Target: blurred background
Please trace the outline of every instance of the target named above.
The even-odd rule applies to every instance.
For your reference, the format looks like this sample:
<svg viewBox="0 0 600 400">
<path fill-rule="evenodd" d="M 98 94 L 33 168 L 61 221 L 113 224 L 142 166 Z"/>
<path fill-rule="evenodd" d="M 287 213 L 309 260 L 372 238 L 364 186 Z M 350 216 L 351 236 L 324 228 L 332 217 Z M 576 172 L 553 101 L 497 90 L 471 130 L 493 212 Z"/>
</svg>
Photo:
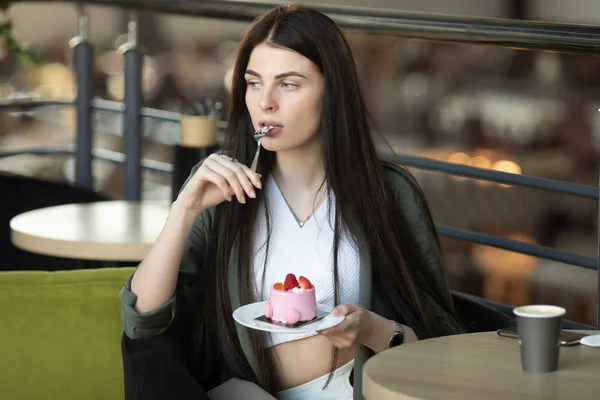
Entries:
<svg viewBox="0 0 600 400">
<path fill-rule="evenodd" d="M 345 31 L 354 53 L 366 99 L 378 131 L 374 136 L 379 149 L 421 156 L 489 169 L 598 186 L 600 142 L 600 57 L 516 50 L 507 48 L 450 44 Z M 597 201 L 537 190 L 502 185 L 413 169 L 428 198 L 437 223 L 537 244 L 590 257 L 597 257 Z M 228 79 L 246 23 L 171 15 L 140 11 L 138 37 L 145 54 L 143 76 L 145 106 L 177 112 L 201 97 L 223 102 L 223 113 L 227 113 Z M 441 239 L 452 288 L 511 305 L 540 302 L 562 305 L 569 310 L 567 318 L 595 326 L 597 279 L 594 271 L 457 240 Z M 72 100 L 76 94 L 70 41 L 78 32 L 76 7 L 70 3 L 32 3 L 12 5 L 6 13 L 12 21 L 17 39 L 31 47 L 43 60 L 39 66 L 22 65 L 12 53 L 0 52 L 0 102 L 23 98 Z M 318 4 L 344 5 L 424 12 L 600 25 L 600 3 L 596 0 L 417 0 L 329 0 Z M 117 50 L 127 39 L 128 12 L 117 8 L 89 6 L 90 40 L 96 49 L 94 89 L 96 98 L 123 101 L 123 58 Z M 0 111 L 0 150 L 5 149 L 75 143 L 75 113 L 73 108 L 47 107 L 28 112 Z M 73 182 L 73 157 L 17 155 L 0 158 L 0 172 L 31 176 L 46 180 Z M 144 158 L 169 163 L 172 159 L 172 146 L 180 137 L 177 123 L 144 120 Z M 123 123 L 120 114 L 95 111 L 94 147 L 122 152 Z M 120 165 L 95 160 L 93 165 L 96 190 L 113 199 L 123 198 L 123 180 Z M 171 193 L 170 175 L 144 172 L 142 199 L 169 201 Z"/>
</svg>

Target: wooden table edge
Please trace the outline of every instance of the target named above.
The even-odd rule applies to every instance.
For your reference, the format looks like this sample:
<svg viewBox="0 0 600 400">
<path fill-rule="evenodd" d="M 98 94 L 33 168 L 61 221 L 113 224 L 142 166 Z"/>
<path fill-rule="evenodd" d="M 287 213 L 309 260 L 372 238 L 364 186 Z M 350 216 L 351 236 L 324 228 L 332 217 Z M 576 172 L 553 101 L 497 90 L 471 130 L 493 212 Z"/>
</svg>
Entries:
<svg viewBox="0 0 600 400">
<path fill-rule="evenodd" d="M 17 248 L 39 254 L 74 259 L 108 261 L 139 262 L 144 259 L 153 244 L 127 243 L 101 243 L 63 240 L 49 238 L 27 234 L 16 230 L 11 225 L 11 242 Z"/>
<path fill-rule="evenodd" d="M 368 376 L 367 371 L 374 357 L 382 353 L 377 353 L 367 360 L 364 365 L 362 371 L 362 396 L 367 400 L 383 398 L 405 399 L 416 400 L 422 400 L 427 398 L 417 397 L 408 393 L 401 393 L 388 388 L 379 384 L 372 378 Z M 486 332 L 468 333 L 432 338 L 406 344 L 402 346 L 413 346 L 424 345 L 430 340 L 437 340 L 450 337 L 448 336 L 474 336 L 472 335 L 492 336 L 497 335 L 497 331 L 490 331 Z M 564 329 L 568 331 L 592 335 L 600 334 L 600 330 L 582 330 Z M 388 349 L 384 351 L 394 351 L 394 349 Z M 511 340 L 508 338 L 503 338 L 506 340 Z"/>
</svg>

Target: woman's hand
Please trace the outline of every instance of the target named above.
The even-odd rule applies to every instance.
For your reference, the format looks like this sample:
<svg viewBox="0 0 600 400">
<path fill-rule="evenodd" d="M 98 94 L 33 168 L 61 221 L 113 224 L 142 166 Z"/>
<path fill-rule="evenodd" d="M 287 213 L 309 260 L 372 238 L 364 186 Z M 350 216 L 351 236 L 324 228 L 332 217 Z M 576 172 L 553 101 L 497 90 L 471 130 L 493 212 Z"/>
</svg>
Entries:
<svg viewBox="0 0 600 400">
<path fill-rule="evenodd" d="M 337 325 L 329 329 L 318 332 L 330 340 L 335 347 L 342 348 L 350 347 L 356 344 L 365 345 L 375 352 L 379 352 L 389 348 L 389 341 L 395 332 L 396 326 L 395 322 L 380 316 L 366 309 L 354 302 L 336 306 L 331 312 L 333 316 L 345 316 L 344 321 Z M 411 328 L 405 326 L 405 342 L 418 340 Z"/>
<path fill-rule="evenodd" d="M 262 189 L 261 176 L 246 166 L 231 158 L 223 155 L 212 154 L 203 163 L 180 193 L 176 201 L 186 210 L 200 212 L 207 208 L 217 205 L 226 200 L 231 201 L 234 194 L 240 203 L 246 203 L 246 197 L 256 198 L 255 188 Z"/>
</svg>

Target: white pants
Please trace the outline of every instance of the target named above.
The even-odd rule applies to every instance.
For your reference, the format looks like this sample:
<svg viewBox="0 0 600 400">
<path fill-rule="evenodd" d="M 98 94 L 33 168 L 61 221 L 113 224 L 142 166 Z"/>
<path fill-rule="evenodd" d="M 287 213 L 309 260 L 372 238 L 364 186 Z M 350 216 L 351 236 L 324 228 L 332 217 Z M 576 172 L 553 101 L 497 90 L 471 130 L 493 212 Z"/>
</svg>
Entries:
<svg viewBox="0 0 600 400">
<path fill-rule="evenodd" d="M 276 399 L 267 392 L 257 385 L 251 382 L 237 379 L 232 379 L 211 390 L 207 394 L 211 400 L 233 400 L 237 399 L 260 400 L 353 400 L 353 388 L 349 381 L 349 376 L 354 365 L 354 360 L 353 360 L 335 370 L 332 380 L 324 390 L 322 389 L 330 374 L 327 374 L 307 383 L 285 390 L 276 393 Z"/>
<path fill-rule="evenodd" d="M 250 400 L 276 400 L 273 396 L 259 386 L 252 382 L 243 380 L 233 378 L 206 393 L 211 400 L 235 400 L 239 399 Z"/>
<path fill-rule="evenodd" d="M 351 361 L 335 370 L 331 381 L 324 390 L 323 387 L 327 381 L 329 374 L 327 374 L 307 383 L 285 390 L 277 392 L 276 396 L 278 400 L 353 400 L 353 388 L 349 381 L 349 377 L 354 365 L 354 360 Z"/>
</svg>

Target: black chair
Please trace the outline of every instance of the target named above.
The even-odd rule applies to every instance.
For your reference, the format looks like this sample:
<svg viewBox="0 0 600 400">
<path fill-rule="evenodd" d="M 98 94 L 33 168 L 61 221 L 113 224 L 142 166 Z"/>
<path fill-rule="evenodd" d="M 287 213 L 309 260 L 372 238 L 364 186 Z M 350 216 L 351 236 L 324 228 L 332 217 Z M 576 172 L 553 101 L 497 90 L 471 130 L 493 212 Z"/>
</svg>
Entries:
<svg viewBox="0 0 600 400">
<path fill-rule="evenodd" d="M 456 312 L 468 333 L 484 332 L 495 331 L 499 329 L 516 325 L 516 319 L 508 314 L 487 304 L 484 300 L 476 296 L 471 295 L 459 292 L 453 291 L 452 296 Z"/>
<path fill-rule="evenodd" d="M 76 260 L 47 256 L 21 250 L 15 247 L 10 240 L 10 220 L 15 216 L 24 212 L 45 207 L 75 203 L 85 203 L 108 200 L 108 198 L 98 193 L 70 185 L 65 183 L 46 181 L 18 175 L 10 175 L 0 174 L 0 270 L 49 270 L 47 271 L 78 269 L 81 264 Z"/>
<path fill-rule="evenodd" d="M 495 331 L 499 329 L 512 326 L 516 326 L 516 319 L 511 306 L 464 293 L 453 291 L 452 296 L 454 303 L 456 312 L 469 333 Z M 564 320 L 561 328 L 569 330 L 597 330 L 597 327 L 584 324 L 568 320 Z"/>
<path fill-rule="evenodd" d="M 562 326 L 563 329 L 572 330 L 598 330 L 598 328 L 593 326 L 587 325 L 568 320 L 564 320 Z"/>
</svg>

